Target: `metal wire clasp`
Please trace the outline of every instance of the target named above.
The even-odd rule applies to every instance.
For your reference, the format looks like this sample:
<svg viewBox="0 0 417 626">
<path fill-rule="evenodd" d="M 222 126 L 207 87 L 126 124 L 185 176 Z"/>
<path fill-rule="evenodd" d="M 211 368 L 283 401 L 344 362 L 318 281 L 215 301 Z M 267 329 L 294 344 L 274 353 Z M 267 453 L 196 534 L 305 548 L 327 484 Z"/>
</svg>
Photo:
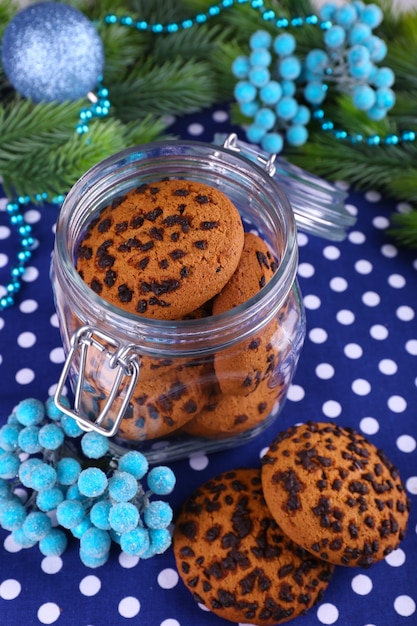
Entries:
<svg viewBox="0 0 417 626">
<path fill-rule="evenodd" d="M 268 175 L 272 177 L 275 175 L 276 171 L 275 161 L 277 156 L 276 154 L 271 154 L 267 160 L 261 154 L 257 154 L 256 157 L 257 162 L 261 165 Z M 241 149 L 238 145 L 238 137 L 236 133 L 230 133 L 225 139 L 223 143 L 224 148 L 235 152 L 240 153 Z"/>
<path fill-rule="evenodd" d="M 54 398 L 55 403 L 62 412 L 75 419 L 81 428 L 86 431 L 93 430 L 107 437 L 112 437 L 118 429 L 130 400 L 138 379 L 140 366 L 137 351 L 137 347 L 133 344 L 120 345 L 114 338 L 92 326 L 82 326 L 71 337 L 70 349 L 58 382 Z M 96 349 L 107 358 L 109 367 L 116 372 L 112 386 L 102 410 L 95 419 L 83 415 L 83 406 L 82 399 L 86 384 L 86 375 L 87 353 L 92 348 Z M 74 409 L 68 408 L 62 401 L 63 390 L 70 373 L 71 367 L 79 353 L 79 369 L 74 392 Z M 125 393 L 116 417 L 112 417 L 108 421 L 108 426 L 103 426 L 103 422 L 108 418 L 115 399 L 120 396 L 121 389 L 125 389 Z"/>
</svg>

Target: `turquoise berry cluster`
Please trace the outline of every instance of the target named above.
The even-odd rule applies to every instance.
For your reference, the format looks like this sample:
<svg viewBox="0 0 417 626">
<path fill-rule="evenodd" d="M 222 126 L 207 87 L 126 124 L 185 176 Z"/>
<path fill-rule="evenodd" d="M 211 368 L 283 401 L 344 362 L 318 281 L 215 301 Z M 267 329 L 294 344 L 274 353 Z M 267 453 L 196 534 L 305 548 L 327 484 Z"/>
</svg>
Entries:
<svg viewBox="0 0 417 626">
<path fill-rule="evenodd" d="M 129 555 L 145 559 L 164 552 L 171 544 L 170 526 L 173 514 L 170 504 L 161 499 L 151 500 L 153 495 L 165 496 L 171 493 L 175 485 L 175 475 L 169 467 L 157 466 L 149 470 L 148 461 L 142 453 L 132 450 L 118 457 L 111 454 L 109 439 L 93 431 L 85 433 L 75 421 L 57 408 L 52 397 L 46 403 L 33 399 L 22 400 L 0 429 L 0 527 L 11 532 L 16 543 L 26 549 L 37 544 L 44 556 L 60 556 L 66 549 L 69 535 L 80 540 L 79 552 L 81 561 L 88 567 L 94 568 L 103 565 L 108 559 L 112 543 L 118 544 L 121 550 Z M 67 445 L 74 439 L 79 439 L 81 454 L 75 454 L 76 447 Z M 145 491 L 141 481 L 146 477 L 147 487 Z"/>
<path fill-rule="evenodd" d="M 241 112 L 249 121 L 246 130 L 247 139 L 252 143 L 260 144 L 265 151 L 272 154 L 281 152 L 286 141 L 290 146 L 302 146 L 308 139 L 308 125 L 315 111 L 326 99 L 330 85 L 334 84 L 340 92 L 347 93 L 358 110 L 365 111 L 371 120 L 382 120 L 395 103 L 395 95 L 392 89 L 395 78 L 393 71 L 388 67 L 377 66 L 387 55 L 387 45 L 373 31 L 382 21 L 383 13 L 377 5 L 364 3 L 359 0 L 339 7 L 329 2 L 320 8 L 320 24 L 323 34 L 323 48 L 313 48 L 301 59 L 296 55 L 297 41 L 292 33 L 282 32 L 274 37 L 267 30 L 257 30 L 249 39 L 249 56 L 239 56 L 232 62 L 232 71 L 237 80 L 234 91 L 234 96 Z"/>
</svg>

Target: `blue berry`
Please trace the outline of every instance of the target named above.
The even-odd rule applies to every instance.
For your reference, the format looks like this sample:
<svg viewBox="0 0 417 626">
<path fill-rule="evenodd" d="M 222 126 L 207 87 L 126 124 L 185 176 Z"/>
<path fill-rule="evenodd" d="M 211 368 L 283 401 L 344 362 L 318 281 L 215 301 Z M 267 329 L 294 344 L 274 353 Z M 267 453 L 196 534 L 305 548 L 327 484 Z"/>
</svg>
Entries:
<svg viewBox="0 0 417 626">
<path fill-rule="evenodd" d="M 83 429 L 79 426 L 75 419 L 68 415 L 64 414 L 60 420 L 61 426 L 65 434 L 69 437 L 74 438 L 78 437 L 84 433 Z"/>
<path fill-rule="evenodd" d="M 293 146 L 298 147 L 305 144 L 308 138 L 308 132 L 304 125 L 298 124 L 293 124 L 287 129 L 286 133 L 286 137 L 289 144 Z"/>
<path fill-rule="evenodd" d="M 318 81 L 312 81 L 306 85 L 304 89 L 304 96 L 307 101 L 314 105 L 321 104 L 325 98 L 327 90 L 326 85 Z"/>
<path fill-rule="evenodd" d="M 53 421 L 57 421 L 61 419 L 63 415 L 62 411 L 59 409 L 55 403 L 54 399 L 51 395 L 45 403 L 45 408 L 47 417 Z M 70 403 L 67 397 L 63 397 L 59 398 L 61 403 L 68 408 L 70 407 Z"/>
<path fill-rule="evenodd" d="M 110 497 L 117 502 L 129 501 L 136 495 L 138 488 L 137 480 L 129 473 L 118 471 L 110 478 L 108 485 Z"/>
<path fill-rule="evenodd" d="M 240 56 L 235 58 L 232 64 L 232 73 L 236 78 L 241 79 L 247 78 L 249 71 L 250 67 L 249 58 L 242 56 Z"/>
<path fill-rule="evenodd" d="M 47 514 L 43 512 L 39 511 L 31 511 L 27 516 L 22 526 L 22 530 L 29 539 L 35 541 L 39 541 L 45 537 L 49 533 L 51 529 L 51 520 Z"/>
<path fill-rule="evenodd" d="M 35 454 L 42 451 L 42 447 L 39 441 L 39 432 L 40 430 L 38 426 L 33 425 L 22 428 L 19 434 L 18 440 L 19 446 L 22 450 L 28 454 Z"/>
<path fill-rule="evenodd" d="M 388 109 L 392 108 L 395 104 L 396 98 L 394 91 L 388 87 L 379 87 L 376 91 L 376 106 L 381 109 L 383 108 Z"/>
<path fill-rule="evenodd" d="M 358 15 L 355 7 L 350 4 L 344 5 L 338 8 L 335 13 L 335 21 L 341 26 L 345 28 L 349 28 L 358 20 Z"/>
<path fill-rule="evenodd" d="M 18 447 L 18 439 L 19 433 L 21 429 L 21 425 L 17 423 L 15 424 L 7 423 L 1 427 L 0 432 L 0 447 L 5 451 L 14 452 Z"/>
<path fill-rule="evenodd" d="M 12 531 L 11 535 L 16 544 L 25 549 L 30 548 L 34 546 L 38 543 L 36 540 L 32 540 L 28 538 L 24 532 L 22 527 Z"/>
<path fill-rule="evenodd" d="M 298 104 L 294 97 L 285 96 L 277 103 L 276 108 L 276 112 L 279 117 L 287 121 L 292 119 L 296 113 L 298 108 Z"/>
<path fill-rule="evenodd" d="M 150 545 L 152 550 L 154 554 L 161 554 L 165 552 L 170 546 L 172 541 L 171 535 L 167 528 L 162 529 L 149 529 Z"/>
<path fill-rule="evenodd" d="M 249 142 L 255 144 L 259 143 L 265 134 L 266 132 L 265 128 L 261 127 L 258 125 L 253 123 L 246 128 L 246 136 Z"/>
<path fill-rule="evenodd" d="M 327 67 L 329 67 L 330 63 L 328 53 L 321 49 L 311 49 L 307 54 L 305 60 L 305 65 L 306 69 L 310 71 L 313 75 L 322 76 Z"/>
<path fill-rule="evenodd" d="M 295 56 L 289 56 L 282 58 L 279 62 L 279 72 L 281 76 L 284 80 L 296 80 L 300 76 L 302 67 L 299 59 Z"/>
<path fill-rule="evenodd" d="M 87 567 L 94 569 L 105 565 L 108 559 L 108 553 L 107 553 L 101 557 L 94 557 L 86 553 L 80 549 L 79 554 L 81 562 Z"/>
<path fill-rule="evenodd" d="M 81 471 L 81 466 L 80 462 L 76 459 L 71 457 L 62 457 L 58 462 L 56 466 L 57 477 L 57 481 L 62 485 L 68 486 L 73 484 L 77 482 L 79 475 Z"/>
<path fill-rule="evenodd" d="M 80 472 L 77 483 L 80 493 L 85 496 L 90 498 L 93 497 L 97 497 L 104 493 L 108 484 L 107 476 L 100 468 L 94 467 L 90 467 Z"/>
<path fill-rule="evenodd" d="M 367 112 L 368 117 L 372 120 L 376 121 L 380 121 L 386 117 L 387 110 L 385 108 L 381 108 L 375 105 L 375 106 L 371 107 Z"/>
<path fill-rule="evenodd" d="M 145 456 L 141 453 L 137 451 L 129 451 L 122 456 L 119 461 L 118 467 L 120 471 L 126 472 L 131 474 L 138 480 L 144 477 L 148 471 L 149 465 L 147 460 Z"/>
<path fill-rule="evenodd" d="M 129 502 L 120 502 L 113 505 L 110 510 L 108 519 L 112 529 L 119 533 L 123 533 L 131 531 L 138 525 L 139 519 L 139 513 L 137 507 L 133 504 Z"/>
<path fill-rule="evenodd" d="M 52 528 L 48 534 L 39 541 L 39 548 L 41 553 L 45 556 L 58 556 L 62 555 L 65 551 L 67 546 L 67 538 L 65 534 L 62 530 L 57 528 Z"/>
<path fill-rule="evenodd" d="M 249 44 L 252 50 L 259 48 L 266 48 L 270 47 L 272 41 L 272 37 L 269 32 L 263 30 L 259 30 L 254 33 L 250 36 Z"/>
<path fill-rule="evenodd" d="M 15 414 L 18 421 L 24 426 L 38 425 L 44 418 L 45 416 L 45 408 L 43 403 L 35 399 L 30 398 L 24 400 L 20 402 L 16 408 Z"/>
<path fill-rule="evenodd" d="M 376 63 L 381 62 L 386 56 L 388 51 L 387 44 L 380 38 L 374 35 L 373 35 L 363 42 L 363 44 L 369 51 L 371 60 Z"/>
<path fill-rule="evenodd" d="M 103 530 L 110 530 L 111 528 L 109 521 L 109 515 L 112 505 L 109 500 L 101 500 L 93 505 L 90 511 L 90 520 L 94 526 Z"/>
<path fill-rule="evenodd" d="M 256 87 L 247 81 L 240 81 L 235 85 L 234 92 L 234 96 L 237 102 L 241 103 L 252 102 L 256 97 L 257 91 Z"/>
<path fill-rule="evenodd" d="M 121 535 L 120 542 L 121 549 L 127 554 L 132 556 L 141 557 L 149 549 L 150 543 L 150 539 L 148 531 L 145 529 L 139 527 Z"/>
<path fill-rule="evenodd" d="M 372 35 L 372 31 L 368 25 L 361 23 L 357 23 L 349 30 L 348 38 L 350 45 L 362 44 Z"/>
<path fill-rule="evenodd" d="M 240 104 L 240 109 L 241 113 L 247 117 L 252 118 L 255 114 L 258 109 L 259 109 L 259 105 L 258 102 L 254 101 L 253 102 L 243 103 Z M 264 88 L 263 87 L 260 91 L 260 93 L 261 93 Z M 269 85 L 266 85 L 265 88 L 268 88 Z"/>
<path fill-rule="evenodd" d="M 10 500 L 12 497 L 11 484 L 6 480 L 2 478 L 0 478 L 0 503 L 6 500 Z"/>
<path fill-rule="evenodd" d="M 71 529 L 81 523 L 84 517 L 85 513 L 83 505 L 80 501 L 76 500 L 70 500 L 66 499 L 57 506 L 56 514 L 58 523 L 65 528 Z"/>
<path fill-rule="evenodd" d="M 84 554 L 94 558 L 101 558 L 109 553 L 111 542 L 108 532 L 94 527 L 91 527 L 83 534 L 80 540 L 80 549 Z"/>
<path fill-rule="evenodd" d="M 332 21 L 334 16 L 337 9 L 337 6 L 333 3 L 326 3 L 319 7 L 319 14 L 322 20 L 325 21 Z"/>
<path fill-rule="evenodd" d="M 16 497 L 11 500 L 0 502 L 0 526 L 6 530 L 12 531 L 16 530 L 22 526 L 27 515 L 26 508 L 19 499 Z"/>
<path fill-rule="evenodd" d="M 81 447 L 84 454 L 89 458 L 93 459 L 97 459 L 101 458 L 106 455 L 109 450 L 109 442 L 108 438 L 101 434 L 93 431 L 85 433 L 82 437 L 81 442 Z"/>
<path fill-rule="evenodd" d="M 175 486 L 176 480 L 174 472 L 168 467 L 163 466 L 159 466 L 152 469 L 149 473 L 147 477 L 147 482 L 150 489 L 157 495 L 166 495 L 170 494 L 173 490 Z"/>
<path fill-rule="evenodd" d="M 171 522 L 173 513 L 171 508 L 169 504 L 163 501 L 154 501 L 149 503 L 147 507 L 144 509 L 143 516 L 146 525 L 151 529 L 155 529 L 166 528 Z"/>
<path fill-rule="evenodd" d="M 326 31 L 324 35 L 324 43 L 328 48 L 333 49 L 340 48 L 345 43 L 346 33 L 343 27 L 336 24 Z"/>
<path fill-rule="evenodd" d="M 257 66 L 268 67 L 271 61 L 271 54 L 267 48 L 257 48 L 251 52 L 249 59 L 251 66 Z"/>
<path fill-rule="evenodd" d="M 11 452 L 4 452 L 0 454 L 0 478 L 7 479 L 11 479 L 16 477 L 18 473 L 20 464 L 20 459 Z"/>
<path fill-rule="evenodd" d="M 271 109 L 267 108 L 261 108 L 255 113 L 254 124 L 266 130 L 270 130 L 274 127 L 276 119 L 276 115 Z"/>
<path fill-rule="evenodd" d="M 81 521 L 80 523 L 75 526 L 71 528 L 71 532 L 74 537 L 78 539 L 80 539 L 87 530 L 92 527 L 92 523 L 89 517 L 85 516 Z"/>
<path fill-rule="evenodd" d="M 281 82 L 282 94 L 284 96 L 289 96 L 291 97 L 295 95 L 296 91 L 296 85 L 294 81 L 290 80 L 282 80 Z"/>
<path fill-rule="evenodd" d="M 53 511 L 57 508 L 58 504 L 64 500 L 64 494 L 62 490 L 57 486 L 52 487 L 39 492 L 36 497 L 36 503 L 39 509 L 44 512 L 48 512 Z"/>
<path fill-rule="evenodd" d="M 270 154 L 275 154 L 280 153 L 283 147 L 283 139 L 280 133 L 267 133 L 261 140 L 261 148 Z"/>
<path fill-rule="evenodd" d="M 361 21 L 368 25 L 372 29 L 373 29 L 380 25 L 383 20 L 383 13 L 380 7 L 374 4 L 370 4 L 363 7 L 361 14 Z"/>
<path fill-rule="evenodd" d="M 37 466 L 43 465 L 41 459 L 34 457 L 36 458 L 30 458 L 25 461 L 21 462 L 18 472 L 19 480 L 25 487 L 32 488 L 32 475 Z"/>
<path fill-rule="evenodd" d="M 395 77 L 394 73 L 390 68 L 386 67 L 382 67 L 377 69 L 373 78 L 373 83 L 377 88 L 382 87 L 392 87 L 395 81 Z"/>
<path fill-rule="evenodd" d="M 56 450 L 63 444 L 64 440 L 64 433 L 62 429 L 59 425 L 54 423 L 50 423 L 45 425 L 40 428 L 39 433 L 39 441 L 40 445 L 49 450 Z"/>
<path fill-rule="evenodd" d="M 48 490 L 55 485 L 57 476 L 56 471 L 54 467 L 46 463 L 42 463 L 36 466 L 32 473 L 31 478 L 31 488 L 37 491 Z"/>
<path fill-rule="evenodd" d="M 374 90 L 368 85 L 357 85 L 353 90 L 352 96 L 352 100 L 356 108 L 360 110 L 366 111 L 370 109 L 375 104 L 376 100 L 376 94 Z"/>
<path fill-rule="evenodd" d="M 292 119 L 292 123 L 295 124 L 307 125 L 309 122 L 311 117 L 311 113 L 309 108 L 304 105 L 299 105 L 297 111 L 295 115 Z"/>
<path fill-rule="evenodd" d="M 273 49 L 279 56 L 283 56 L 292 55 L 296 48 L 296 41 L 293 35 L 289 33 L 283 33 L 275 37 L 273 44 Z"/>
<path fill-rule="evenodd" d="M 368 79 L 371 77 L 374 66 L 371 61 L 369 61 L 350 67 L 350 73 L 352 77 L 358 80 L 363 80 Z"/>
<path fill-rule="evenodd" d="M 255 66 L 250 69 L 249 73 L 248 78 L 252 85 L 258 88 L 260 88 L 268 84 L 270 80 L 270 73 L 268 69 L 264 67 L 260 66 Z"/>
</svg>

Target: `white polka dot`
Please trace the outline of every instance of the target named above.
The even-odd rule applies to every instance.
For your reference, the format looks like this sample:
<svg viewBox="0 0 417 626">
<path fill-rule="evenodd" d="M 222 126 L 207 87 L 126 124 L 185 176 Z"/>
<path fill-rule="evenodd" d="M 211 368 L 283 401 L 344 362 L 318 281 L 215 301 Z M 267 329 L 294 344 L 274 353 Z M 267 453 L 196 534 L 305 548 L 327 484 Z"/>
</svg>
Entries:
<svg viewBox="0 0 417 626">
<path fill-rule="evenodd" d="M 387 217 L 381 216 L 376 216 L 372 221 L 373 226 L 377 229 L 382 230 L 386 229 L 390 226 L 390 222 Z"/>
<path fill-rule="evenodd" d="M 11 229 L 9 227 L 2 225 L 4 226 L 0 226 L 0 240 L 4 240 L 10 237 L 11 233 Z"/>
<path fill-rule="evenodd" d="M 340 293 L 344 291 L 348 288 L 348 283 L 346 279 L 342 277 L 335 277 L 330 280 L 330 281 L 329 285 L 332 290 L 336 292 Z"/>
<path fill-rule="evenodd" d="M 342 408 L 339 402 L 332 400 L 328 400 L 323 404 L 322 408 L 323 414 L 330 418 L 334 418 L 338 417 L 341 413 L 342 412 Z"/>
<path fill-rule="evenodd" d="M 82 595 L 90 597 L 96 595 L 100 591 L 101 587 L 101 580 L 97 576 L 93 575 L 87 575 L 80 581 L 79 585 L 79 589 Z"/>
<path fill-rule="evenodd" d="M 319 297 L 315 295 L 311 294 L 305 296 L 303 300 L 305 308 L 312 310 L 316 310 L 317 309 L 321 306 L 321 302 Z"/>
<path fill-rule="evenodd" d="M 396 444 L 399 450 L 405 453 L 413 453 L 416 448 L 417 444 L 415 438 L 409 435 L 404 434 L 397 438 Z"/>
<path fill-rule="evenodd" d="M 193 123 L 188 126 L 187 131 L 190 135 L 195 136 L 201 135 L 204 131 L 204 127 L 202 124 L 198 123 Z"/>
<path fill-rule="evenodd" d="M 409 492 L 413 495 L 417 495 L 417 476 L 412 476 L 407 479 L 406 483 L 406 487 Z"/>
<path fill-rule="evenodd" d="M 41 213 L 39 210 L 35 209 L 30 209 L 26 211 L 25 211 L 24 215 L 25 221 L 29 224 L 34 224 L 40 221 L 41 219 Z"/>
<path fill-rule="evenodd" d="M 335 260 L 339 258 L 340 256 L 340 251 L 337 247 L 333 245 L 328 245 L 330 246 L 326 246 L 323 250 L 323 254 L 326 259 L 331 260 Z"/>
<path fill-rule="evenodd" d="M 394 245 L 390 244 L 384 244 L 381 248 L 381 253 L 384 257 L 389 258 L 394 258 L 398 255 L 398 250 Z"/>
<path fill-rule="evenodd" d="M 410 355 L 417 356 L 417 339 L 412 339 L 408 341 L 407 341 L 405 345 L 405 349 Z"/>
<path fill-rule="evenodd" d="M 387 403 L 390 410 L 396 413 L 400 413 L 405 411 L 407 407 L 407 403 L 405 399 L 401 396 L 397 395 L 394 395 L 389 398 Z"/>
<path fill-rule="evenodd" d="M 134 567 L 138 564 L 139 560 L 139 557 L 137 557 L 130 555 L 122 551 L 119 554 L 118 559 L 120 566 L 126 569 L 129 569 Z"/>
<path fill-rule="evenodd" d="M 406 214 L 410 213 L 413 209 L 413 208 L 410 203 L 404 202 L 399 202 L 396 207 L 397 211 L 400 213 Z"/>
<path fill-rule="evenodd" d="M 374 324 L 370 329 L 370 334 L 373 339 L 379 340 L 383 340 L 387 338 L 389 333 L 388 334 L 388 329 L 384 326 L 380 324 Z"/>
<path fill-rule="evenodd" d="M 298 274 L 303 278 L 309 278 L 313 276 L 315 272 L 315 269 L 313 265 L 309 263 L 300 263 L 298 267 Z"/>
<path fill-rule="evenodd" d="M 6 211 L 6 208 L 9 201 L 8 198 L 4 197 L 2 198 L 0 198 L 0 211 Z M 0 177 L 0 182 L 4 181 L 3 180 L 1 176 Z"/>
<path fill-rule="evenodd" d="M 167 619 L 162 621 L 160 625 L 161 626 L 181 626 L 179 622 L 176 619 L 170 618 Z"/>
<path fill-rule="evenodd" d="M 379 424 L 378 420 L 372 417 L 365 417 L 361 419 L 360 424 L 360 428 L 364 433 L 368 435 L 372 435 L 376 434 L 379 430 Z"/>
<path fill-rule="evenodd" d="M 259 454 L 259 458 L 263 458 L 264 455 L 268 452 L 269 448 L 269 446 L 266 446 L 261 449 Z"/>
<path fill-rule="evenodd" d="M 336 315 L 336 318 L 339 323 L 343 325 L 348 325 L 352 324 L 355 320 L 355 316 L 353 312 L 349 310 L 343 309 L 339 311 L 338 311 Z"/>
<path fill-rule="evenodd" d="M 298 247 L 302 247 L 307 245 L 309 241 L 309 240 L 308 236 L 304 233 L 300 232 L 297 232 L 297 239 Z"/>
<path fill-rule="evenodd" d="M 3 545 L 5 550 L 10 553 L 16 553 L 20 552 L 23 548 L 20 544 L 16 543 L 11 534 L 5 538 Z"/>
<path fill-rule="evenodd" d="M 164 589 L 172 589 L 177 585 L 179 578 L 177 571 L 171 568 L 164 569 L 158 574 L 157 581 L 160 587 Z"/>
<path fill-rule="evenodd" d="M 229 118 L 229 116 L 227 112 L 222 110 L 217 110 L 219 111 L 215 111 L 212 116 L 213 120 L 217 122 L 226 122 Z"/>
<path fill-rule="evenodd" d="M 365 193 L 365 197 L 367 201 L 373 203 L 377 202 L 381 200 L 381 194 L 379 191 L 373 190 L 371 190 Z"/>
<path fill-rule="evenodd" d="M 405 286 L 406 282 L 405 278 L 402 275 L 398 274 L 391 274 L 388 278 L 388 283 L 391 287 L 396 288 L 402 288 Z"/>
<path fill-rule="evenodd" d="M 366 239 L 365 234 L 359 231 L 351 231 L 348 235 L 348 239 L 351 243 L 359 245 L 364 243 Z"/>
<path fill-rule="evenodd" d="M 335 372 L 334 368 L 331 364 L 325 363 L 321 363 L 316 367 L 315 372 L 317 377 L 323 380 L 327 380 L 333 377 Z"/>
<path fill-rule="evenodd" d="M 359 259 L 354 265 L 354 267 L 358 274 L 365 275 L 372 273 L 373 268 L 372 264 L 369 261 L 364 259 Z"/>
<path fill-rule="evenodd" d="M 25 348 L 29 348 L 33 346 L 36 342 L 36 335 L 32 332 L 27 331 L 29 332 L 24 332 L 19 335 L 17 339 L 17 342 L 20 347 Z"/>
<path fill-rule="evenodd" d="M 119 612 L 122 617 L 129 618 L 135 617 L 140 611 L 140 603 L 138 599 L 132 596 L 129 596 L 124 598 L 119 602 L 118 609 Z"/>
<path fill-rule="evenodd" d="M 396 363 L 391 359 L 382 359 L 378 364 L 378 368 L 380 372 L 386 375 L 392 375 L 396 373 L 398 369 L 398 367 Z"/>
<path fill-rule="evenodd" d="M 358 209 L 355 205 L 349 204 L 345 204 L 345 207 L 348 212 L 353 216 L 357 216 L 358 214 Z"/>
<path fill-rule="evenodd" d="M 350 187 L 350 183 L 348 181 L 344 180 L 338 180 L 334 182 L 334 183 L 337 188 L 347 191 Z M 347 205 L 346 206 L 347 208 Z"/>
<path fill-rule="evenodd" d="M 22 276 L 22 280 L 27 283 L 33 282 L 36 281 L 39 275 L 39 271 L 36 267 L 32 266 L 27 266 Z"/>
<path fill-rule="evenodd" d="M 39 621 L 43 624 L 52 624 L 57 621 L 60 615 L 60 609 L 58 605 L 52 602 L 48 602 L 42 605 L 41 605 L 38 611 L 37 616 Z"/>
<path fill-rule="evenodd" d="M 59 326 L 58 317 L 56 313 L 54 313 L 50 318 L 50 323 L 52 327 L 58 328 Z"/>
<path fill-rule="evenodd" d="M 299 385 L 295 384 L 291 384 L 288 391 L 287 398 L 291 401 L 295 401 L 295 402 L 299 401 L 303 399 L 305 395 L 305 391 L 304 388 Z"/>
<path fill-rule="evenodd" d="M 35 374 L 33 370 L 29 368 L 23 368 L 17 372 L 15 378 L 17 383 L 22 384 L 22 385 L 31 383 L 34 379 L 35 378 Z"/>
<path fill-rule="evenodd" d="M 320 328 L 314 328 L 309 331 L 308 336 L 311 342 L 318 344 L 324 343 L 327 339 L 328 337 L 327 333 L 324 329 Z"/>
<path fill-rule="evenodd" d="M 328 603 L 323 603 L 318 607 L 317 612 L 317 618 L 322 624 L 329 625 L 333 624 L 337 621 L 339 616 L 339 612 L 336 606 L 332 604 Z"/>
<path fill-rule="evenodd" d="M 194 470 L 199 471 L 203 470 L 207 467 L 209 462 L 209 458 L 206 455 L 202 454 L 193 454 L 192 456 L 191 454 L 189 461 L 190 467 Z"/>
<path fill-rule="evenodd" d="M 369 594 L 372 590 L 373 585 L 370 577 L 362 574 L 358 574 L 352 579 L 351 584 L 353 590 L 356 594 L 361 595 L 365 595 Z"/>
<path fill-rule="evenodd" d="M 360 358 L 363 354 L 363 350 L 361 346 L 359 344 L 353 343 L 348 343 L 350 344 L 346 344 L 344 348 L 344 352 L 345 356 L 351 359 L 356 359 Z"/>
<path fill-rule="evenodd" d="M 399 567 L 403 565 L 405 563 L 406 559 L 406 555 L 404 551 L 402 549 L 398 548 L 386 557 L 385 556 L 385 561 L 392 567 Z"/>
<path fill-rule="evenodd" d="M 354 380 L 351 386 L 353 392 L 358 395 L 360 396 L 364 396 L 369 394 L 371 390 L 371 386 L 369 382 L 367 380 L 363 379 L 357 379 L 355 380 Z"/>
<path fill-rule="evenodd" d="M 37 310 L 38 306 L 38 304 L 35 300 L 29 299 L 24 301 L 20 304 L 19 308 L 22 313 L 31 313 Z"/>
<path fill-rule="evenodd" d="M 3 253 L 0 253 L 0 268 L 1 268 L 5 267 L 8 263 L 9 260 L 7 255 Z"/>
<path fill-rule="evenodd" d="M 394 608 L 396 612 L 400 615 L 404 617 L 408 617 L 412 615 L 416 610 L 416 604 L 414 600 L 409 596 L 405 595 L 401 595 L 396 598 L 394 602 Z"/>
<path fill-rule="evenodd" d="M 396 314 L 399 320 L 404 321 L 410 321 L 414 319 L 415 314 L 414 310 L 410 306 L 404 305 L 399 307 L 398 307 L 396 311 Z"/>
<path fill-rule="evenodd" d="M 47 574 L 55 574 L 59 572 L 63 567 L 63 563 L 62 559 L 58 556 L 48 556 L 43 559 L 41 563 L 41 570 Z"/>
<path fill-rule="evenodd" d="M 62 347 L 59 347 L 54 349 L 50 352 L 49 357 L 50 361 L 57 364 L 62 363 L 65 361 L 65 355 Z"/>
<path fill-rule="evenodd" d="M 371 307 L 378 306 L 380 302 L 380 297 L 376 292 L 368 291 L 370 292 L 365 292 L 362 296 L 362 302 L 367 306 Z"/>
<path fill-rule="evenodd" d="M 0 597 L 5 600 L 12 600 L 19 596 L 21 589 L 21 585 L 19 581 L 15 579 L 5 579 L 0 585 Z"/>
</svg>

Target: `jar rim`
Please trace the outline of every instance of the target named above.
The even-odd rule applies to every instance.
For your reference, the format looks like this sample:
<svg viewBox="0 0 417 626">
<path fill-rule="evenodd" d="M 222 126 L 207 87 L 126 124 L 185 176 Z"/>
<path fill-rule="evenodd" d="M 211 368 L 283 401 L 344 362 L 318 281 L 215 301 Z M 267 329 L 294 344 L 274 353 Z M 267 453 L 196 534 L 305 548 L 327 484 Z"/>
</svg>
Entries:
<svg viewBox="0 0 417 626">
<path fill-rule="evenodd" d="M 251 335 L 273 317 L 282 305 L 296 278 L 298 255 L 295 218 L 289 201 L 277 182 L 258 164 L 241 155 L 219 146 L 204 142 L 169 139 L 130 147 L 107 158 L 92 167 L 73 185 L 63 203 L 57 221 L 53 261 L 54 271 L 60 274 L 68 288 L 78 294 L 75 302 L 89 302 L 90 308 L 98 320 L 104 319 L 117 329 L 123 329 L 123 333 L 130 338 L 140 342 L 145 352 L 148 341 L 152 351 L 158 343 L 162 351 L 165 343 L 172 349 L 180 351 L 186 346 L 187 353 L 197 334 L 200 338 L 195 344 L 196 350 L 201 351 L 207 341 L 211 344 L 216 334 L 223 346 Z M 68 233 L 71 229 L 74 214 L 82 212 L 88 194 L 97 194 L 107 174 L 118 168 L 137 168 L 136 173 L 140 181 L 140 170 L 153 160 L 163 159 L 166 169 L 171 160 L 186 158 L 186 154 L 194 159 L 199 155 L 201 161 L 208 160 L 206 167 L 197 171 L 224 176 L 233 172 L 249 178 L 253 188 L 258 188 L 258 193 L 262 193 L 262 200 L 270 207 L 274 206 L 276 217 L 280 219 L 280 227 L 284 229 L 285 242 L 276 272 L 265 286 L 246 302 L 226 312 L 205 318 L 189 320 L 161 320 L 135 315 L 111 304 L 99 296 L 82 280 L 76 269 Z M 259 314 L 260 307 L 268 312 L 260 319 Z M 275 209 L 278 203 L 280 214 Z"/>
</svg>

